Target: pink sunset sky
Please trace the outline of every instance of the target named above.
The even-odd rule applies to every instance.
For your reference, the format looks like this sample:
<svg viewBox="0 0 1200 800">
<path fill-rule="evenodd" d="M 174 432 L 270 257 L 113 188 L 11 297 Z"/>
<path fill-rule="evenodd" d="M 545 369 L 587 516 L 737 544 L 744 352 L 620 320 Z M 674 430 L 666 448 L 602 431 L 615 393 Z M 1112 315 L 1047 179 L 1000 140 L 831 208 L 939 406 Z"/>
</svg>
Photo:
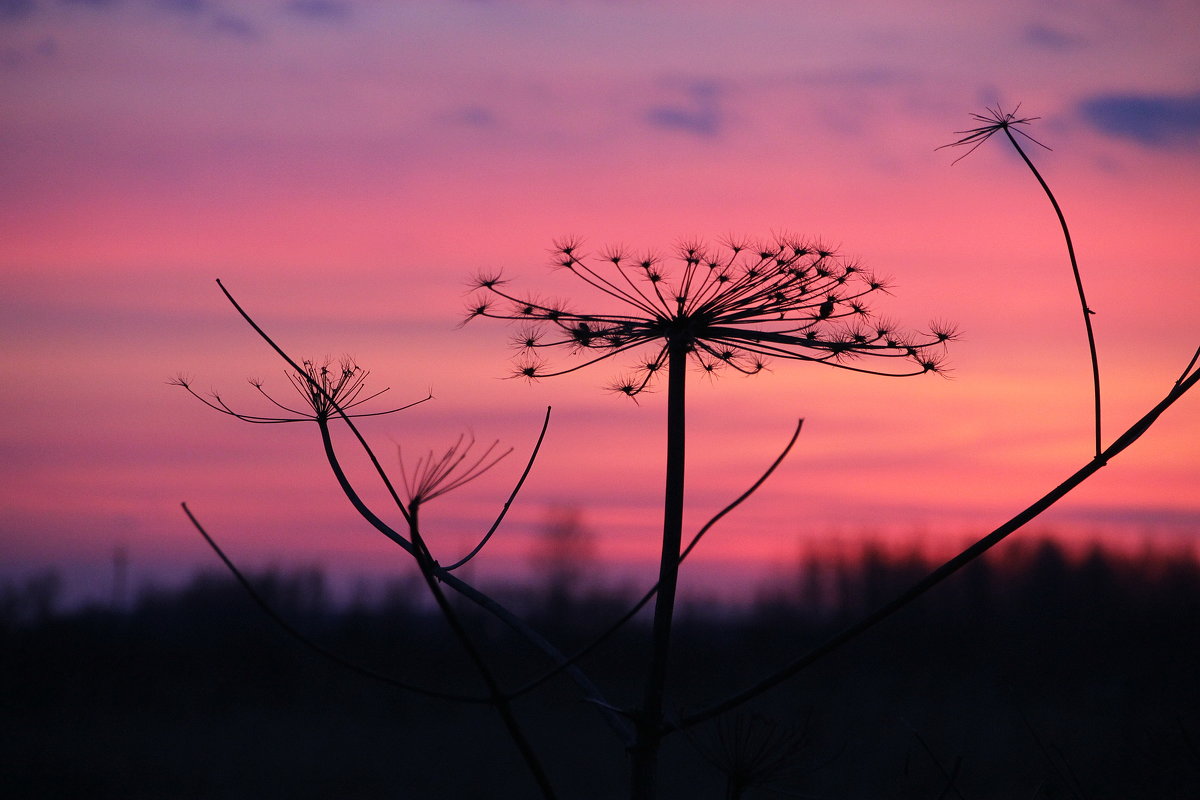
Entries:
<svg viewBox="0 0 1200 800">
<path fill-rule="evenodd" d="M 255 376 L 285 396 L 284 367 L 219 294 L 216 278 L 296 357 L 353 354 L 396 404 L 435 394 L 428 404 L 362 425 L 386 463 L 450 444 L 464 430 L 516 450 L 484 479 L 433 503 L 424 514 L 435 555 L 447 562 L 490 522 L 523 467 L 548 405 L 554 412 L 542 454 L 481 570 L 520 570 L 545 519 L 566 508 L 580 511 L 601 565 L 645 564 L 655 552 L 663 467 L 664 391 L 630 402 L 603 389 L 628 364 L 619 358 L 537 385 L 510 379 L 510 329 L 486 319 L 461 327 L 472 273 L 501 268 L 514 287 L 587 304 L 589 289 L 548 268 L 551 240 L 571 233 L 594 252 L 613 242 L 665 251 L 682 238 L 789 231 L 835 243 L 895 284 L 875 309 L 916 329 L 946 319 L 963 331 L 949 351 L 950 377 L 880 378 L 787 361 L 755 376 L 689 383 L 689 524 L 692 530 L 750 485 L 777 454 L 802 416 L 805 430 L 785 466 L 697 552 L 698 569 L 736 566 L 751 577 L 790 563 L 799 553 L 874 534 L 937 548 L 988 532 L 1084 464 L 1092 453 L 1090 368 L 1077 299 L 1057 221 L 1034 179 L 999 137 L 953 166 L 962 151 L 935 150 L 995 103 L 1039 118 L 1028 131 L 1053 150 L 1029 149 L 1063 206 L 1076 244 L 1100 348 L 1107 442 L 1163 397 L 1200 343 L 1200 7 L 1193 2 L 748 2 L 197 0 L 0 0 L 0 270 L 4 479 L 0 486 L 0 578 L 52 567 L 102 596 L 115 549 L 127 552 L 136 580 L 164 580 L 216 562 L 178 508 L 183 500 L 245 566 L 320 564 L 340 572 L 407 573 L 405 557 L 361 522 L 336 489 L 312 426 L 249 426 L 211 412 L 166 381 L 181 372 L 251 414 L 268 410 L 245 382 Z M 1142 440 L 1036 524 L 1061 536 L 1176 548 L 1200 537 L 1200 397 L 1185 397 Z"/>
</svg>

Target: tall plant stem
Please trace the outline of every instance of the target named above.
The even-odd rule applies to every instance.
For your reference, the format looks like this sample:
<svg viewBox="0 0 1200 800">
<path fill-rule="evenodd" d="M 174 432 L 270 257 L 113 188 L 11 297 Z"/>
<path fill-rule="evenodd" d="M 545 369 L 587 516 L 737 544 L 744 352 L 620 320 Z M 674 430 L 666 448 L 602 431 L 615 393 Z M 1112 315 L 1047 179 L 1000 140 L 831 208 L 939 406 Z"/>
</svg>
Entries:
<svg viewBox="0 0 1200 800">
<path fill-rule="evenodd" d="M 1003 129 L 1012 145 L 1031 171 L 1048 197 L 1057 216 L 1063 233 L 1081 305 L 1091 359 L 1094 392 L 1095 454 L 1098 458 L 1102 453 L 1101 416 L 1101 395 L 1098 359 L 1091 318 L 1094 313 L 1087 304 L 1080 272 L 1067 223 L 1060 206 L 1048 185 L 1016 139 L 1007 124 Z"/>
<path fill-rule="evenodd" d="M 664 518 L 658 589 L 655 606 L 651 663 L 644 699 L 637 723 L 637 737 L 632 752 L 633 800 L 650 800 L 655 796 L 658 749 L 663 735 L 662 715 L 681 548 L 685 475 L 685 396 L 687 359 L 690 340 L 682 335 L 676 335 L 669 340 L 666 476 L 664 500 Z"/>
</svg>

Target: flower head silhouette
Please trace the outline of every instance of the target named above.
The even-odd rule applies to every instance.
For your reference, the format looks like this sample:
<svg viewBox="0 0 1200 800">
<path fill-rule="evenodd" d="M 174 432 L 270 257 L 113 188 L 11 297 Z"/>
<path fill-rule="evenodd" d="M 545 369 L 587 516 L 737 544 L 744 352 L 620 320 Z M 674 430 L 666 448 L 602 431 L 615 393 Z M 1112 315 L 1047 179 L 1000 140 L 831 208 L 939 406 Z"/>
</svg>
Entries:
<svg viewBox="0 0 1200 800">
<path fill-rule="evenodd" d="M 1018 117 L 1020 103 L 1012 111 L 1006 112 L 998 105 L 993 108 L 985 108 L 985 114 L 974 113 L 970 115 L 975 121 L 985 123 L 981 126 L 956 132 L 962 138 L 938 148 L 939 150 L 951 147 L 968 147 L 967 151 L 951 163 L 956 163 L 970 155 L 982 144 L 998 132 L 1004 132 L 1011 140 L 1014 132 L 1045 149 L 1052 149 L 1020 129 L 1041 118 L 1039 117 Z M 1013 144 L 1019 148 L 1014 138 Z"/>
<path fill-rule="evenodd" d="M 563 303 L 509 293 L 499 273 L 477 276 L 475 286 L 481 293 L 469 307 L 468 318 L 487 317 L 524 323 L 513 340 L 520 351 L 514 375 L 534 379 L 565 374 L 621 353 L 645 347 L 633 367 L 633 373 L 612 385 L 614 390 L 633 397 L 646 390 L 669 366 L 672 345 L 686 352 L 687 359 L 709 374 L 728 368 L 744 374 L 758 373 L 772 357 L 808 361 L 871 374 L 908 375 L 942 371 L 942 346 L 954 336 L 953 329 L 938 324 L 916 337 L 898 331 L 889 323 L 874 317 L 866 304 L 870 295 L 886 290 L 886 283 L 852 260 L 840 256 L 829 247 L 785 235 L 757 244 L 732 239 L 713 245 L 690 241 L 678 245 L 671 263 L 655 255 L 632 256 L 622 248 L 608 249 L 589 259 L 576 239 L 555 242 L 553 262 L 625 307 L 615 313 L 580 312 Z M 590 357 L 573 366 L 551 370 L 541 352 L 557 347 Z"/>
<path fill-rule="evenodd" d="M 838 255 L 831 247 L 784 235 L 756 244 L 731 238 L 714 246 L 692 241 L 679 244 L 669 262 L 653 254 L 634 257 L 623 248 L 610 248 L 593 257 L 585 255 L 578 239 L 559 240 L 553 247 L 554 263 L 607 296 L 616 311 L 579 312 L 564 303 L 511 294 L 499 273 L 478 275 L 468 318 L 487 317 L 523 323 L 514 340 L 520 351 L 514 375 L 532 379 L 565 374 L 625 352 L 635 356 L 633 372 L 611 388 L 634 399 L 665 372 L 667 381 L 666 458 L 662 546 L 654 614 L 652 654 L 644 699 L 638 715 L 633 764 L 635 786 L 652 786 L 663 720 L 667 666 L 680 558 L 684 506 L 686 372 L 690 362 L 709 374 L 726 368 L 747 374 L 758 373 L 772 357 L 812 362 L 860 372 L 898 376 L 940 371 L 944 345 L 955 336 L 952 328 L 935 324 L 927 333 L 909 336 L 873 316 L 866 301 L 887 286 L 856 262 Z M 560 369 L 551 369 L 540 353 L 556 347 L 583 357 L 583 362 Z"/>
<path fill-rule="evenodd" d="M 413 466 L 406 468 L 401 447 L 396 445 L 403 483 L 410 508 L 415 511 L 418 506 L 467 484 L 485 473 L 512 452 L 512 447 L 497 453 L 499 442 L 495 441 L 478 454 L 471 456 L 476 442 L 473 436 L 460 435 L 454 443 L 438 456 L 432 449 L 419 458 Z"/>
<path fill-rule="evenodd" d="M 318 362 L 307 359 L 300 362 L 300 370 L 286 371 L 286 377 L 305 403 L 306 409 L 293 408 L 277 399 L 265 390 L 263 381 L 254 378 L 249 381 L 256 391 L 287 416 L 268 416 L 248 414 L 234 411 L 216 391 L 205 397 L 193 389 L 190 379 L 181 375 L 172 379 L 167 383 L 183 388 L 206 405 L 222 413 L 243 421 L 259 424 L 273 424 L 299 422 L 327 422 L 341 412 L 350 418 L 388 415 L 407 408 L 416 403 L 376 412 L 350 412 L 389 390 L 385 389 L 364 395 L 369 372 L 347 356 L 335 362 L 330 357 Z"/>
</svg>

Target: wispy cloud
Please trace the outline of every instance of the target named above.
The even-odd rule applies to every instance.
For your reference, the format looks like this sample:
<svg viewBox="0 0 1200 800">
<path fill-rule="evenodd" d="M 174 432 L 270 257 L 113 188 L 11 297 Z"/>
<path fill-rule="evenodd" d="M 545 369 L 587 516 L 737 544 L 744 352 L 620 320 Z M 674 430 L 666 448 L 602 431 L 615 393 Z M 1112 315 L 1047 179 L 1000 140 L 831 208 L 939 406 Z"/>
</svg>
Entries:
<svg viewBox="0 0 1200 800">
<path fill-rule="evenodd" d="M 343 22 L 351 17 L 351 9 L 349 4 L 335 0 L 291 0 L 284 8 L 290 13 L 310 19 L 328 22 Z"/>
<path fill-rule="evenodd" d="M 685 102 L 654 105 L 646 113 L 645 118 L 652 126 L 674 131 L 681 131 L 704 137 L 714 137 L 720 132 L 721 120 L 719 105 L 719 90 L 714 82 L 705 80 L 690 81 L 684 88 Z"/>
<path fill-rule="evenodd" d="M 35 4 L 33 0 L 0 0 L 0 21 L 11 21 L 24 19 L 30 16 L 34 10 Z"/>
<path fill-rule="evenodd" d="M 257 40 L 261 38 L 262 34 L 260 29 L 252 23 L 245 19 L 231 14 L 221 13 L 214 16 L 212 20 L 212 27 L 216 32 L 247 40 Z"/>
<path fill-rule="evenodd" d="M 1080 110 L 1085 120 L 1098 130 L 1113 136 L 1130 139 L 1151 147 L 1187 146 L 1200 144 L 1200 93 L 1188 95 L 1132 94 L 1103 94 L 1086 99 L 1081 103 Z"/>
<path fill-rule="evenodd" d="M 157 4 L 162 7 L 186 13 L 198 13 L 207 10 L 210 4 L 208 0 L 157 0 Z"/>
<path fill-rule="evenodd" d="M 467 105 L 455 109 L 442 117 L 445 121 L 455 125 L 479 129 L 491 129 L 497 127 L 498 121 L 496 113 L 490 108 L 480 105 Z"/>
<path fill-rule="evenodd" d="M 1024 41 L 1040 48 L 1061 51 L 1075 49 L 1085 44 L 1084 38 L 1051 26 L 1034 23 L 1025 27 L 1022 33 Z"/>
</svg>

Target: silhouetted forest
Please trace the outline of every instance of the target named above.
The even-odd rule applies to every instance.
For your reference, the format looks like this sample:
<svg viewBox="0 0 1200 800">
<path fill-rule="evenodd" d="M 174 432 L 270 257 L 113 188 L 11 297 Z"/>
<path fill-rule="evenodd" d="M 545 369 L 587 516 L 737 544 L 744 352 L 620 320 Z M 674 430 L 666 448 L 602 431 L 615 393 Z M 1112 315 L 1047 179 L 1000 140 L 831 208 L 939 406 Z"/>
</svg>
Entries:
<svg viewBox="0 0 1200 800">
<path fill-rule="evenodd" d="M 748 797 L 936 798 L 1200 798 L 1200 566 L 1192 557 L 1068 555 L 1051 543 L 1012 543 L 978 562 L 886 623 L 734 714 L 669 737 L 663 752 L 664 797 L 723 798 L 723 768 L 755 747 L 768 755 Z M 349 670 L 299 643 L 260 611 L 229 575 L 202 573 L 180 590 L 145 590 L 124 612 L 96 606 L 57 614 L 52 577 L 6 586 L 0 594 L 1 787 L 10 798 L 522 798 L 534 795 L 528 775 L 493 709 L 409 693 Z M 670 704 L 684 713 L 720 699 L 818 642 L 920 576 L 928 564 L 871 551 L 862 560 L 816 559 L 800 565 L 792 581 L 763 589 L 759 601 L 746 608 L 687 607 L 680 615 Z M 335 605 L 319 572 L 252 575 L 253 584 L 282 617 L 317 643 L 366 668 L 443 692 L 481 694 L 476 675 L 412 582 Z M 626 791 L 626 757 L 598 715 L 561 676 L 514 703 L 564 798 L 614 798 Z M 503 590 L 506 601 L 524 607 L 547 635 L 570 651 L 620 613 L 629 600 L 613 593 L 577 594 L 558 581 Z M 638 700 L 649 640 L 643 622 L 637 621 L 582 663 L 618 702 Z M 463 606 L 505 685 L 518 686 L 545 669 L 546 661 L 504 628 Z"/>
</svg>

